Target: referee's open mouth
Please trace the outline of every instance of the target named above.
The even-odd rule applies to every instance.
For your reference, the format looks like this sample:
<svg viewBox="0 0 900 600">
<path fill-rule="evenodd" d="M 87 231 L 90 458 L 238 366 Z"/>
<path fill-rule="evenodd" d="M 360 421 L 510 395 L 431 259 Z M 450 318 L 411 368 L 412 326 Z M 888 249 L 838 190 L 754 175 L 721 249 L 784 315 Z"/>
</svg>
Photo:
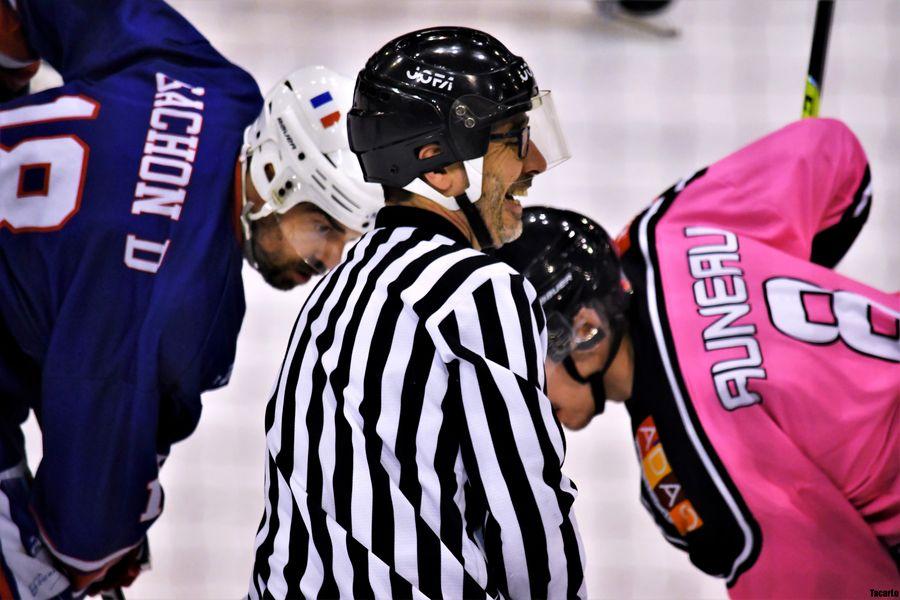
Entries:
<svg viewBox="0 0 900 600">
<path fill-rule="evenodd" d="M 522 214 L 522 206 L 518 199 L 517 199 L 511 194 L 507 193 L 504 199 L 506 208 L 510 210 L 517 218 L 521 218 Z"/>
<path fill-rule="evenodd" d="M 508 189 L 504 197 L 505 205 L 517 218 L 521 218 L 522 212 L 522 206 L 520 198 L 528 196 L 528 191 L 532 184 L 532 177 L 527 177 L 516 181 Z"/>
</svg>

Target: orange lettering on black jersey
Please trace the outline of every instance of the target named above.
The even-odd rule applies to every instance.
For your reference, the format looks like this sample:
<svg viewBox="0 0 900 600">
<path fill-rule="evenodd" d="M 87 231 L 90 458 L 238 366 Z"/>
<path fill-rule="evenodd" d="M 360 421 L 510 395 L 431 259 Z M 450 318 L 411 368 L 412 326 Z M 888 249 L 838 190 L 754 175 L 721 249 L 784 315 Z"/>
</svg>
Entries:
<svg viewBox="0 0 900 600">
<path fill-rule="evenodd" d="M 703 522 L 693 505 L 687 498 L 683 487 L 673 471 L 662 445 L 653 417 L 649 415 L 639 426 L 635 433 L 635 441 L 639 449 L 643 476 L 662 508 L 667 511 L 671 522 L 682 536 L 701 527 Z"/>
</svg>

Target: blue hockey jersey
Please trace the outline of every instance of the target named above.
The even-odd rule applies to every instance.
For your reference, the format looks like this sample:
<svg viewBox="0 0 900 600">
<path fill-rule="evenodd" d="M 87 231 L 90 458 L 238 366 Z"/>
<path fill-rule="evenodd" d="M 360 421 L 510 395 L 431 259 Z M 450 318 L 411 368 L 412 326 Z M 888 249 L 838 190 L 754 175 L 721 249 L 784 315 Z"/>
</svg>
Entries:
<svg viewBox="0 0 900 600">
<path fill-rule="evenodd" d="M 200 417 L 200 393 L 228 382 L 244 308 L 234 175 L 243 130 L 259 113 L 263 102 L 253 78 L 220 55 L 183 17 L 159 0 L 0 0 L 4 11 L 16 10 L 30 49 L 61 72 L 65 85 L 0 105 L 0 470 L 25 459 L 20 424 L 33 408 L 43 433 L 43 457 L 32 486 L 31 511 L 54 555 L 80 570 L 94 570 L 139 543 L 163 507 L 157 469 L 172 443 L 190 435 Z"/>
</svg>

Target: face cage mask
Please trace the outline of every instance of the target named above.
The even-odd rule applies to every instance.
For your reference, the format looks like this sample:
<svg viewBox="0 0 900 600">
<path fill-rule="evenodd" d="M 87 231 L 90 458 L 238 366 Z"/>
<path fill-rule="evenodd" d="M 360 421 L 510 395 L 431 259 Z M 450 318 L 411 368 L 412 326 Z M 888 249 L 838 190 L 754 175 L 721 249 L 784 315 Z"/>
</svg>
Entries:
<svg viewBox="0 0 900 600">
<path fill-rule="evenodd" d="M 591 349 L 608 337 L 608 332 L 614 331 L 610 317 L 611 307 L 596 298 L 579 304 L 565 315 L 557 311 L 552 311 L 547 314 L 548 346 L 548 357 L 555 362 L 561 362 L 574 351 L 582 351 Z M 593 310 L 602 322 L 597 326 L 590 323 L 585 323 L 577 327 L 573 325 L 573 321 L 582 308 Z"/>
<path fill-rule="evenodd" d="M 589 384 L 595 404 L 595 414 L 601 414 L 605 409 L 606 394 L 603 378 L 617 354 L 624 335 L 626 316 L 621 306 L 617 306 L 614 298 L 607 298 L 605 302 L 598 299 L 593 299 L 578 305 L 568 313 L 572 316 L 568 317 L 557 311 L 550 312 L 547 316 L 548 344 L 548 358 L 562 365 L 572 379 L 582 384 Z M 608 356 L 603 366 L 597 372 L 585 377 L 579 373 L 571 356 L 571 352 L 589 350 L 612 335 Z M 582 308 L 593 310 L 602 322 L 597 326 L 589 322 L 577 327 L 573 326 L 573 321 Z"/>
</svg>

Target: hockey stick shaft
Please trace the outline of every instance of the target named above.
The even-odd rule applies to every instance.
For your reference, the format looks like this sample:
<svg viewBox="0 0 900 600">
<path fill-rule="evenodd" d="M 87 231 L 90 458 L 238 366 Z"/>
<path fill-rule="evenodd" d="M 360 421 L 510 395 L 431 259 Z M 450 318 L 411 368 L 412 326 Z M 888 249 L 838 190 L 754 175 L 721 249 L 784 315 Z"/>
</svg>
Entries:
<svg viewBox="0 0 900 600">
<path fill-rule="evenodd" d="M 815 19 L 813 38 L 803 104 L 802 117 L 818 117 L 820 101 L 824 80 L 824 69 L 834 9 L 834 0 L 818 0 Z"/>
</svg>

